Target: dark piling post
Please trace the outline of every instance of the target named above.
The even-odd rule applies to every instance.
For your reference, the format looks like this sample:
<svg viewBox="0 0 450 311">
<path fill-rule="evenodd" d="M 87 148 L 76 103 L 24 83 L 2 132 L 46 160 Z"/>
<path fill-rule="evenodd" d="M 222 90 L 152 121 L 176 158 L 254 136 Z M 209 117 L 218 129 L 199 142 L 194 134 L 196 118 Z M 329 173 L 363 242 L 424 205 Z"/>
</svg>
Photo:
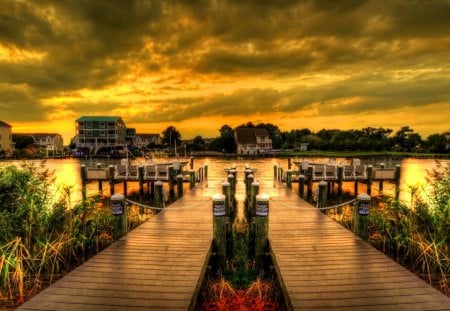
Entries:
<svg viewBox="0 0 450 311">
<path fill-rule="evenodd" d="M 327 182 L 325 181 L 320 181 L 318 185 L 319 189 L 318 200 L 318 208 L 322 208 L 326 206 L 327 202 Z"/>
<path fill-rule="evenodd" d="M 109 174 L 109 180 L 110 192 L 110 196 L 112 196 L 115 192 L 114 186 L 115 186 L 114 178 L 115 172 L 115 167 L 112 165 L 111 164 L 108 168 Z"/>
<path fill-rule="evenodd" d="M 309 166 L 307 170 L 307 200 L 311 200 L 312 196 L 313 178 L 314 171 L 313 173 L 313 166 Z"/>
<path fill-rule="evenodd" d="M 355 198 L 358 194 L 358 180 L 355 180 L 354 185 L 354 192 Z"/>
<path fill-rule="evenodd" d="M 177 174 L 177 192 L 178 198 L 181 198 L 183 195 L 183 175 L 179 174 L 178 176 Z"/>
<path fill-rule="evenodd" d="M 222 194 L 225 195 L 226 210 L 226 214 L 229 215 L 230 215 L 231 205 L 231 187 L 229 182 L 228 181 L 224 181 L 223 183 L 222 181 Z"/>
<path fill-rule="evenodd" d="M 99 179 L 98 182 L 98 189 L 99 193 L 103 193 L 103 184 L 101 179 Z M 96 166 L 96 167 L 99 171 L 101 168 L 101 163 L 97 163 Z"/>
<path fill-rule="evenodd" d="M 292 159 L 290 158 L 288 158 L 288 170 L 290 170 L 292 165 Z"/>
<path fill-rule="evenodd" d="M 174 169 L 173 167 L 169 167 L 168 170 L 168 175 L 169 191 L 169 195 L 172 201 L 173 199 L 174 201 L 175 194 L 174 185 L 175 183 L 174 178 Z"/>
<path fill-rule="evenodd" d="M 344 167 L 342 166 L 338 166 L 337 170 L 338 184 L 338 196 L 340 201 L 342 200 L 343 188 L 344 171 Z"/>
<path fill-rule="evenodd" d="M 208 178 L 208 165 L 204 165 L 204 179 L 207 180 Z"/>
<path fill-rule="evenodd" d="M 400 189 L 400 183 L 401 171 L 401 167 L 398 163 L 395 168 L 395 199 L 397 200 L 399 199 Z"/>
<path fill-rule="evenodd" d="M 369 224 L 368 218 L 370 209 L 371 197 L 364 193 L 357 196 L 357 209 L 355 223 L 355 234 L 365 240 L 369 239 L 368 238 L 368 222 Z"/>
<path fill-rule="evenodd" d="M 223 269 L 225 268 L 226 250 L 226 232 L 227 228 L 226 205 L 226 198 L 224 194 L 217 193 L 212 196 L 213 227 L 213 240 L 219 268 Z"/>
<path fill-rule="evenodd" d="M 190 179 L 190 189 L 194 188 L 195 186 L 195 170 L 193 169 L 191 169 L 189 173 Z"/>
<path fill-rule="evenodd" d="M 274 179 L 277 179 L 277 174 L 278 170 L 277 165 L 274 165 L 273 169 L 274 171 Z"/>
<path fill-rule="evenodd" d="M 155 185 L 153 184 L 156 184 L 152 181 L 151 183 L 150 181 L 149 190 L 150 198 L 153 199 L 155 198 Z"/>
<path fill-rule="evenodd" d="M 158 208 L 163 208 L 164 206 L 164 201 L 163 186 L 163 182 L 161 181 L 156 181 L 154 185 L 155 193 L 155 203 Z"/>
<path fill-rule="evenodd" d="M 194 159 L 192 156 L 190 159 L 190 170 L 193 170 L 194 168 Z"/>
<path fill-rule="evenodd" d="M 237 181 L 237 169 L 233 168 L 230 170 L 230 173 L 234 175 L 235 184 Z"/>
<path fill-rule="evenodd" d="M 235 176 L 231 173 L 227 175 L 227 181 L 229 182 L 230 186 L 230 201 L 232 205 L 230 207 L 232 210 L 233 206 L 236 189 L 236 183 Z"/>
<path fill-rule="evenodd" d="M 246 182 L 246 199 L 249 204 L 250 200 L 250 196 L 251 184 L 252 184 L 254 180 L 254 176 L 253 174 L 249 174 L 247 177 Z M 248 206 L 247 206 L 249 211 L 250 207 Z"/>
<path fill-rule="evenodd" d="M 123 194 L 118 193 L 111 196 L 110 200 L 111 204 L 112 214 L 114 217 L 114 224 L 115 226 L 113 236 L 114 240 L 118 240 L 121 237 L 126 234 L 127 230 L 127 214 L 126 210 L 125 197 Z"/>
<path fill-rule="evenodd" d="M 284 180 L 284 172 L 282 167 L 280 167 L 279 178 L 282 183 Z"/>
<path fill-rule="evenodd" d="M 259 194 L 256 196 L 255 217 L 255 258 L 258 269 L 262 268 L 264 260 L 264 256 L 267 245 L 268 237 L 268 226 L 269 204 L 269 196 L 266 194 Z"/>
<path fill-rule="evenodd" d="M 144 194 L 144 168 L 143 166 L 139 166 L 138 169 L 138 173 L 139 187 L 139 191 L 141 198 Z"/>
<path fill-rule="evenodd" d="M 259 193 L 259 189 L 260 185 L 259 182 L 255 181 L 251 183 L 250 199 L 249 208 L 249 222 L 250 228 L 253 228 L 253 224 L 255 215 L 256 201 L 256 197 Z"/>
<path fill-rule="evenodd" d="M 82 184 L 82 199 L 85 200 L 87 199 L 86 189 L 87 179 L 87 169 L 86 165 L 82 164 L 80 167 L 80 171 Z"/>
<path fill-rule="evenodd" d="M 292 171 L 293 170 L 289 169 L 288 170 L 286 173 L 286 184 L 289 189 L 292 189 Z"/>
<path fill-rule="evenodd" d="M 302 199 L 304 196 L 305 179 L 305 176 L 302 174 L 300 174 L 298 178 L 298 194 Z"/>
<path fill-rule="evenodd" d="M 127 182 L 126 178 L 123 182 L 123 187 L 124 195 L 127 196 Z"/>
<path fill-rule="evenodd" d="M 373 167 L 372 165 L 368 165 L 366 169 L 367 181 L 366 179 L 367 185 L 367 193 L 370 197 L 371 195 L 372 181 Z"/>
<path fill-rule="evenodd" d="M 378 188 L 379 193 L 382 193 L 383 191 L 383 180 L 380 180 L 379 183 L 379 190 Z M 380 163 L 380 169 L 384 169 L 385 165 L 384 163 Z"/>
</svg>

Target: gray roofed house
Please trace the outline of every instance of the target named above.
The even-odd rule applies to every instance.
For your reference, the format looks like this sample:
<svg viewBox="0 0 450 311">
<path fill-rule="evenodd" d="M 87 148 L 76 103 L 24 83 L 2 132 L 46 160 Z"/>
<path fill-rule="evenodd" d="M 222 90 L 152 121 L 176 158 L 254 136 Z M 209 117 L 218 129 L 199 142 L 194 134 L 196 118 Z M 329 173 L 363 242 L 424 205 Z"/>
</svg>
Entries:
<svg viewBox="0 0 450 311">
<path fill-rule="evenodd" d="M 247 128 L 241 127 L 235 129 L 235 136 L 237 148 L 236 153 L 239 155 L 258 155 L 266 153 L 272 149 L 272 141 L 269 136 L 267 129 L 263 128 Z"/>
</svg>

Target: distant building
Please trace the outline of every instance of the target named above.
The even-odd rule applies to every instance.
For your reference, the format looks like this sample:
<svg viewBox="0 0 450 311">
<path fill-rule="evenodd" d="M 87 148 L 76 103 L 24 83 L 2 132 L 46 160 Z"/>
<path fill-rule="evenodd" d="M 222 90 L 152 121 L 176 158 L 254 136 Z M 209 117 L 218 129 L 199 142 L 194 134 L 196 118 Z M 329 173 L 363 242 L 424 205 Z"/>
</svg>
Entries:
<svg viewBox="0 0 450 311">
<path fill-rule="evenodd" d="M 63 138 L 60 134 L 54 133 L 32 133 L 24 134 L 26 133 L 21 133 L 20 135 L 33 137 L 34 142 L 34 146 L 40 148 L 40 149 L 44 149 L 49 151 L 58 152 L 63 150 Z"/>
<path fill-rule="evenodd" d="M 267 129 L 263 128 L 235 128 L 235 136 L 237 148 L 236 153 L 239 155 L 255 155 L 267 153 L 268 151 L 272 150 L 272 141 L 269 137 Z"/>
<path fill-rule="evenodd" d="M 125 150 L 127 131 L 126 125 L 121 117 L 115 116 L 82 116 L 76 120 L 76 148 L 78 155 L 89 155 L 93 156 L 102 155 L 111 155 L 124 154 Z"/>
<path fill-rule="evenodd" d="M 131 145 L 135 144 L 136 134 L 136 129 L 134 128 L 126 128 L 126 135 L 125 139 L 127 143 L 127 144 Z"/>
<path fill-rule="evenodd" d="M 13 149 L 12 136 L 11 130 L 12 126 L 6 123 L 7 122 L 0 121 L 0 151 L 3 151 L 6 155 L 10 155 L 12 153 Z"/>
<path fill-rule="evenodd" d="M 146 150 L 148 145 L 152 144 L 155 145 L 160 145 L 161 143 L 161 138 L 159 134 L 145 133 L 141 134 L 136 134 L 135 141 L 134 139 L 134 144 L 140 148 L 142 150 Z"/>
</svg>

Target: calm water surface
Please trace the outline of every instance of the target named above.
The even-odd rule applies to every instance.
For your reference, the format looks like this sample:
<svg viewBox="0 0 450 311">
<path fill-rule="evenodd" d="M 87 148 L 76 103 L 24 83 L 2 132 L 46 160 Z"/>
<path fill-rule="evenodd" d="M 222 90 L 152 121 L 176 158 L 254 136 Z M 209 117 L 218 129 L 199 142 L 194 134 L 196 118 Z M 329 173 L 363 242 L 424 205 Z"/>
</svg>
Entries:
<svg viewBox="0 0 450 311">
<path fill-rule="evenodd" d="M 397 164 L 401 164 L 400 199 L 407 203 L 411 202 L 411 189 L 418 187 L 422 193 L 427 193 L 427 184 L 426 182 L 427 172 L 437 167 L 437 162 L 433 159 L 418 159 L 411 158 L 400 160 L 382 159 L 362 160 L 362 164 L 371 164 L 376 167 L 381 163 L 385 163 L 386 167 L 393 167 Z M 266 179 L 273 178 L 273 166 L 277 165 L 287 169 L 288 159 L 271 158 L 257 159 L 252 160 L 246 159 L 235 159 L 231 160 L 211 158 L 200 158 L 195 160 L 195 169 L 201 166 L 208 165 L 208 178 L 210 183 L 219 182 L 226 178 L 224 168 L 228 168 L 235 163 L 238 169 L 238 178 L 242 179 L 245 163 L 257 169 L 256 179 Z M 94 167 L 98 163 L 102 163 L 103 168 L 112 163 L 96 159 L 91 160 L 69 159 L 48 159 L 45 164 L 47 168 L 54 172 L 56 179 L 54 186 L 59 189 L 64 186 L 71 188 L 72 201 L 80 200 L 81 196 L 80 164 L 85 164 L 89 167 Z M 98 185 L 96 182 L 88 184 L 87 191 L 89 195 L 98 194 Z M 384 193 L 391 195 L 394 193 L 394 185 L 385 182 L 384 189 Z M 353 183 L 344 184 L 344 190 L 351 192 L 353 191 Z M 109 194 L 109 187 L 107 181 L 103 185 L 103 194 Z M 326 163 L 328 159 L 323 159 L 307 158 L 311 162 L 321 162 Z M 343 159 L 334 159 L 336 163 L 349 164 L 349 160 Z M 438 160 L 443 166 L 450 166 L 450 160 Z M 360 184 L 358 192 L 361 193 L 366 191 L 365 185 Z M 376 194 L 378 190 L 378 183 L 373 183 L 373 192 Z M 132 162 L 135 164 L 143 163 L 143 159 L 137 159 Z M 138 190 L 130 184 L 129 191 Z M 42 162 L 38 160 L 28 161 L 37 164 Z M 12 162 L 0 162 L 0 165 L 10 164 Z M 14 164 L 20 164 L 22 161 L 15 161 Z M 168 160 L 160 160 L 163 162 Z"/>
</svg>

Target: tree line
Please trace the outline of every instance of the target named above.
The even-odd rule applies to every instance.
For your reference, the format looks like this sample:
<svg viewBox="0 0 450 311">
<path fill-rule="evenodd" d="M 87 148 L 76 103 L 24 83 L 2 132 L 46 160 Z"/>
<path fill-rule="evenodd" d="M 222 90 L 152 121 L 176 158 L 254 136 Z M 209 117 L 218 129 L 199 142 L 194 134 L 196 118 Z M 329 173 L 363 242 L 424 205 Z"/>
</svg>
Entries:
<svg viewBox="0 0 450 311">
<path fill-rule="evenodd" d="M 395 132 L 391 129 L 387 128 L 381 128 L 367 127 L 359 130 L 355 129 L 348 130 L 330 129 L 322 129 L 316 132 L 306 128 L 287 131 L 281 131 L 279 127 L 271 123 L 263 123 L 255 124 L 249 122 L 233 128 L 228 125 L 223 125 L 219 130 L 219 136 L 212 139 L 205 139 L 199 134 L 190 141 L 184 142 L 188 151 L 216 151 L 226 153 L 236 153 L 236 143 L 234 135 L 234 130 L 239 127 L 260 128 L 266 128 L 272 141 L 272 148 L 276 150 L 286 150 L 299 151 L 302 144 L 307 144 L 307 150 L 342 151 L 387 151 L 410 152 L 450 153 L 450 133 L 438 133 L 430 135 L 425 139 L 408 126 L 404 126 Z M 170 139 L 173 145 L 175 136 L 179 147 L 182 144 L 181 135 L 172 125 L 162 132 L 162 140 L 163 144 L 167 144 Z"/>
</svg>

